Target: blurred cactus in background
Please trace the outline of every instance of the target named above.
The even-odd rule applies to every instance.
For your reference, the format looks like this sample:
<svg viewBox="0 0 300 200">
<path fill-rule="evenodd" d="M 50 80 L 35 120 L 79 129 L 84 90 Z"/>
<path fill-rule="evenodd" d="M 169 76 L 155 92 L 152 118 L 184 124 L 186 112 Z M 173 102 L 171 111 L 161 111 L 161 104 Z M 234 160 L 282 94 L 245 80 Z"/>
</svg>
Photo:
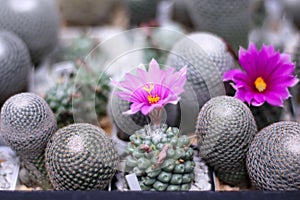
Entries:
<svg viewBox="0 0 300 200">
<path fill-rule="evenodd" d="M 31 57 L 33 63 L 36 67 L 40 65 L 49 54 L 57 47 L 58 41 L 58 35 L 60 24 L 59 13 L 56 1 L 52 0 L 24 0 L 20 1 L 16 0 L 0 0 L 1 7 L 0 8 L 0 29 L 3 29 L 14 32 L 25 42 L 29 50 Z"/>
<path fill-rule="evenodd" d="M 60 59 L 71 64 L 74 68 L 62 75 L 57 82 L 55 86 L 51 88 L 46 92 L 45 99 L 55 114 L 59 128 L 75 122 L 74 121 L 74 114 L 78 112 L 84 112 L 77 109 L 84 109 L 87 116 L 85 120 L 89 123 L 91 117 L 90 115 L 96 114 L 98 118 L 106 115 L 106 109 L 110 92 L 109 77 L 100 70 L 97 64 L 97 61 L 102 58 L 102 54 L 96 50 L 92 51 L 94 47 L 98 44 L 98 41 L 93 39 L 85 35 L 83 35 L 75 39 L 61 50 L 62 54 Z M 90 55 L 89 59 L 85 59 Z"/>
<path fill-rule="evenodd" d="M 214 33 L 223 38 L 234 48 L 237 53 L 239 46 L 247 46 L 248 42 L 248 36 L 251 26 L 250 0 L 188 0 L 188 9 L 191 15 L 192 20 L 195 26 L 195 29 L 199 31 L 206 31 Z"/>
</svg>

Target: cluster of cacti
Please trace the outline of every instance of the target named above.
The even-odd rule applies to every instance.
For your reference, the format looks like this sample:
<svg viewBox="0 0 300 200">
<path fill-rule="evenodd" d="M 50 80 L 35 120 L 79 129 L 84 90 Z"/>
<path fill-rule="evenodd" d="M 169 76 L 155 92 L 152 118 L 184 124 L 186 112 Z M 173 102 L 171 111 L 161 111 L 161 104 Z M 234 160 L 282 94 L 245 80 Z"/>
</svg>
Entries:
<svg viewBox="0 0 300 200">
<path fill-rule="evenodd" d="M 231 185 L 240 185 L 247 184 L 248 178 L 246 167 L 246 154 L 257 130 L 255 120 L 249 108 L 241 101 L 233 97 L 224 96 L 220 96 L 211 99 L 203 106 L 199 114 L 196 129 L 196 133 L 199 137 L 199 154 L 214 170 L 221 181 Z"/>
<path fill-rule="evenodd" d="M 45 99 L 48 104 L 53 111 L 56 117 L 59 128 L 72 123 L 74 123 L 74 112 L 84 112 L 78 109 L 84 109 L 88 115 L 90 111 L 95 114 L 99 117 L 106 115 L 106 109 L 108 101 L 108 97 L 110 92 L 109 77 L 105 75 L 102 75 L 98 83 L 96 77 L 91 74 L 82 79 L 78 79 L 78 81 L 71 79 L 67 82 L 57 82 L 57 84 L 46 92 Z M 87 116 L 86 121 L 89 122 L 91 117 Z M 85 73 L 89 73 L 87 70 Z"/>
<path fill-rule="evenodd" d="M 53 51 L 56 46 L 58 39 L 58 34 L 60 22 L 58 9 L 54 1 L 42 0 L 21 1 L 21 2 L 13 0 L 0 0 L 1 7 L 0 8 L 0 29 L 4 29 L 15 33 L 24 41 L 28 48 L 30 53 L 33 64 L 37 66 L 42 62 L 46 55 Z"/>
<path fill-rule="evenodd" d="M 61 60 L 71 62 L 74 64 L 75 68 L 73 72 L 60 80 L 57 81 L 56 85 L 46 91 L 45 99 L 56 116 L 59 128 L 65 126 L 74 122 L 74 113 L 78 114 L 83 113 L 84 116 L 81 116 L 85 122 L 92 123 L 94 116 L 101 117 L 105 115 L 109 96 L 111 90 L 109 84 L 109 76 L 103 73 L 94 66 L 97 62 L 93 59 L 98 59 L 97 56 L 101 57 L 101 53 L 90 59 L 86 59 L 86 56 L 90 55 L 91 52 L 96 54 L 98 50 L 91 51 L 97 44 L 99 42 L 86 35 L 82 35 L 74 40 L 68 45 L 63 48 L 61 52 Z"/>
<path fill-rule="evenodd" d="M 6 144 L 10 146 L 16 153 L 20 157 L 21 165 L 27 169 L 30 180 L 26 184 L 30 186 L 40 186 L 44 188 L 49 186 L 50 184 L 45 172 L 44 154 L 46 146 L 50 138 L 57 128 L 56 121 L 53 113 L 45 101 L 40 97 L 32 93 L 20 93 L 9 98 L 4 104 L 1 111 L 1 134 Z"/>
<path fill-rule="evenodd" d="M 138 130 L 134 134 L 130 136 L 130 141 L 125 151 L 128 154 L 126 158 L 126 171 L 130 173 L 135 173 L 138 178 L 140 186 L 142 190 L 167 191 L 179 191 L 183 190 L 185 191 L 189 190 L 194 179 L 194 170 L 195 164 L 193 160 L 194 151 L 190 146 L 190 140 L 188 136 L 184 135 L 180 135 L 180 132 L 178 128 L 170 127 L 168 129 L 167 125 L 163 125 L 161 129 L 151 129 L 154 127 L 147 126 L 143 129 Z"/>
<path fill-rule="evenodd" d="M 102 190 L 106 188 L 114 175 L 116 171 L 118 162 L 118 155 L 113 143 L 107 134 L 100 128 L 89 124 L 81 123 L 77 123 L 65 127 L 57 131 L 48 143 L 45 156 L 47 171 L 53 187 L 57 190 L 91 190 L 100 189 Z"/>
<path fill-rule="evenodd" d="M 49 89 L 46 93 L 45 97 L 44 97 L 46 101 L 52 110 L 55 115 L 57 122 L 59 128 L 69 124 L 74 123 L 74 120 L 72 106 L 72 99 L 77 97 L 77 96 L 73 91 L 75 86 L 71 83 L 62 83 L 58 82 L 55 86 Z"/>
<path fill-rule="evenodd" d="M 50 189 L 53 187 L 58 190 L 69 189 L 80 190 L 89 189 L 104 189 L 108 184 L 116 171 L 118 160 L 118 155 L 110 138 L 101 128 L 88 124 L 74 124 L 63 128 L 55 132 L 57 127 L 54 115 L 45 101 L 40 97 L 32 93 L 22 93 L 9 98 L 5 103 L 1 111 L 1 135 L 6 143 L 16 152 L 20 159 L 21 163 L 20 181 L 27 186 L 34 187 L 38 186 L 44 189 Z"/>
<path fill-rule="evenodd" d="M 0 72 L 1 76 L 0 81 L 0 103 L 1 105 L 11 96 L 20 92 L 23 92 L 27 90 L 29 80 L 29 76 L 31 65 L 30 56 L 27 48 L 23 41 L 16 35 L 12 32 L 5 31 L 1 30 L 0 33 L 0 46 L 1 50 L 0 61 Z"/>
</svg>

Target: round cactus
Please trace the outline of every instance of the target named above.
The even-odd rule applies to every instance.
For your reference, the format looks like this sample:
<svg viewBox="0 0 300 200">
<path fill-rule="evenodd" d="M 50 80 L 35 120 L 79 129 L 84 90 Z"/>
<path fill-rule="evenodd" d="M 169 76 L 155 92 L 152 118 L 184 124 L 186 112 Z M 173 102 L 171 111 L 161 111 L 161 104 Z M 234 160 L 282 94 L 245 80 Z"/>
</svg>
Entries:
<svg viewBox="0 0 300 200">
<path fill-rule="evenodd" d="M 299 168 L 300 162 L 300 124 L 297 122 L 292 122 L 286 121 L 284 122 L 277 122 L 261 130 L 255 137 L 249 149 L 247 156 L 247 167 L 252 184 L 259 190 L 280 190 L 284 191 L 289 190 L 299 190 L 300 188 L 299 174 L 300 174 Z"/>
<path fill-rule="evenodd" d="M 199 154 L 215 171 L 220 180 L 231 185 L 243 185 L 248 178 L 246 168 L 246 154 L 257 130 L 255 120 L 249 108 L 241 101 L 233 97 L 224 96 L 220 96 L 211 99 L 203 106 L 199 114 L 196 129 L 196 133 L 199 137 Z"/>
<path fill-rule="evenodd" d="M 6 144 L 10 146 L 17 154 L 20 158 L 22 168 L 26 170 L 29 180 L 22 183 L 30 187 L 39 186 L 45 189 L 49 189 L 51 185 L 46 173 L 44 158 L 45 149 L 48 141 L 57 128 L 56 121 L 53 113 L 45 101 L 40 97 L 32 93 L 20 93 L 9 98 L 4 104 L 1 111 L 1 133 Z"/>
<path fill-rule="evenodd" d="M 70 124 L 75 123 L 74 114 L 84 107 L 85 107 L 87 112 L 91 113 L 95 112 L 98 118 L 106 115 L 106 111 L 110 90 L 110 88 L 108 84 L 109 80 L 109 76 L 102 75 L 101 79 L 97 83 L 94 74 L 90 74 L 86 71 L 87 75 L 83 76 L 76 82 L 72 79 L 64 82 L 58 82 L 55 86 L 46 91 L 45 99 L 54 113 L 58 123 L 58 127 L 61 128 Z M 89 115 L 85 115 L 84 121 L 91 121 Z M 94 93 L 95 97 L 89 95 Z M 88 96 L 85 98 L 83 97 Z"/>
<path fill-rule="evenodd" d="M 240 46 L 247 46 L 248 40 L 248 34 L 250 30 L 251 22 L 250 4 L 250 0 L 192 0 L 188 2 L 188 9 L 195 27 L 199 31 L 208 31 L 216 34 L 223 38 L 230 43 L 233 48 L 237 51 Z"/>
<path fill-rule="evenodd" d="M 0 73 L 2 76 L 0 80 L 0 104 L 2 104 L 11 96 L 18 93 L 26 90 L 27 88 L 30 68 L 31 66 L 30 56 L 27 48 L 23 41 L 16 35 L 14 33 L 2 30 L 0 33 Z"/>
<path fill-rule="evenodd" d="M 154 129 L 148 126 L 143 129 L 138 130 L 135 134 L 130 136 L 130 142 L 125 151 L 128 155 L 126 158 L 126 171 L 135 173 L 137 175 L 141 189 L 143 190 L 166 191 L 174 191 L 189 190 L 194 179 L 194 170 L 195 164 L 193 160 L 194 151 L 190 146 L 190 139 L 185 135 L 180 136 L 178 128 L 171 127 L 167 128 L 165 124 L 159 129 Z M 152 133 L 152 137 L 148 134 Z"/>
<path fill-rule="evenodd" d="M 187 82 L 185 86 L 185 91 L 181 97 L 180 105 L 181 111 L 181 122 L 180 127 L 184 134 L 194 132 L 194 127 L 198 113 L 204 103 L 208 101 L 212 97 L 223 95 L 225 95 L 225 90 L 222 78 L 222 72 L 230 68 L 234 67 L 233 63 L 234 63 L 233 59 L 229 52 L 227 51 L 225 43 L 219 38 L 213 35 L 206 33 L 197 33 L 193 33 L 175 43 L 167 60 L 167 65 L 175 68 L 178 70 L 187 65 Z"/>
<path fill-rule="evenodd" d="M 53 113 L 46 102 L 40 97 L 32 93 L 20 93 L 9 98 L 4 104 L 1 111 L 1 133 L 5 142 L 20 156 L 29 157 L 33 157 L 38 156 L 44 151 L 48 141 L 57 128 L 56 121 Z"/>
<path fill-rule="evenodd" d="M 35 65 L 38 65 L 46 55 L 54 49 L 57 43 L 59 27 L 59 15 L 58 10 L 56 6 L 53 1 L 45 0 L 25 0 L 21 1 L 15 0 L 0 0 L 1 7 L 0 8 L 0 29 L 5 29 L 16 33 L 26 44 L 30 52 L 31 57 L 32 61 Z"/>
<path fill-rule="evenodd" d="M 86 190 L 105 189 L 114 175 L 115 174 L 118 161 L 118 155 L 113 143 L 107 134 L 100 128 L 96 126 L 84 123 L 77 123 L 65 127 L 57 131 L 53 136 L 47 146 L 45 157 L 47 171 L 52 184 L 56 190 Z"/>
<path fill-rule="evenodd" d="M 201 49 L 205 51 L 205 52 L 213 62 L 216 66 L 219 71 L 219 73 L 221 76 L 227 71 L 231 69 L 235 66 L 234 58 L 227 45 L 225 41 L 220 37 L 212 33 L 206 32 L 197 32 L 190 35 L 190 38 L 198 44 Z"/>
</svg>

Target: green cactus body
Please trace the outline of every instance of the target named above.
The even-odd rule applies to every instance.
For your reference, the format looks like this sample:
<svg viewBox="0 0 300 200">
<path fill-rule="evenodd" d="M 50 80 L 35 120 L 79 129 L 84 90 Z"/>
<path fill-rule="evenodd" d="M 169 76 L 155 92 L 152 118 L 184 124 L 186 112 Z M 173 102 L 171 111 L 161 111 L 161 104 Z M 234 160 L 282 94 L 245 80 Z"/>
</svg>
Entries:
<svg viewBox="0 0 300 200">
<path fill-rule="evenodd" d="M 0 81 L 0 104 L 2 105 L 7 99 L 13 95 L 27 90 L 28 80 L 28 76 L 30 71 L 31 63 L 30 57 L 27 46 L 25 44 L 17 35 L 12 32 L 5 31 L 1 30 L 0 32 L 0 74 L 2 75 Z M 1 29 L 1 24 L 0 28 Z"/>
<path fill-rule="evenodd" d="M 300 144 L 300 125 L 298 122 L 286 121 L 281 121 L 268 126 L 257 133 L 249 148 L 247 155 L 247 168 L 253 187 L 258 190 L 277 191 L 285 191 L 300 190 L 299 172 Z"/>
<path fill-rule="evenodd" d="M 193 160 L 193 150 L 189 146 L 190 142 L 188 137 L 184 135 L 180 137 L 178 128 L 171 127 L 167 128 L 164 124 L 162 128 L 154 130 L 155 133 L 152 135 L 151 140 L 147 134 L 150 126 L 145 126 L 145 128 L 137 131 L 136 133 L 130 136 L 130 141 L 127 147 L 126 151 L 128 154 L 126 158 L 126 170 L 130 173 L 135 173 L 137 176 L 142 190 L 169 191 L 189 190 L 192 182 L 194 181 L 194 171 L 195 164 Z"/>
<path fill-rule="evenodd" d="M 248 183 L 248 177 L 246 169 L 246 155 L 250 145 L 257 131 L 255 120 L 249 108 L 241 101 L 233 97 L 224 96 L 220 96 L 211 99 L 203 106 L 199 114 L 196 129 L 196 133 L 199 137 L 199 154 L 206 162 L 209 165 L 213 168 L 217 176 L 221 181 L 231 185 L 243 185 Z"/>
<path fill-rule="evenodd" d="M 248 34 L 250 30 L 251 26 L 250 0 L 192 0 L 187 2 L 188 6 L 187 7 L 196 30 L 201 31 L 205 31 L 217 34 L 226 40 L 237 52 L 240 45 L 241 46 L 247 46 L 248 40 Z"/>
<path fill-rule="evenodd" d="M 58 42 L 58 36 L 60 24 L 59 14 L 59 10 L 53 1 L 41 0 L 20 1 L 10 0 L 0 0 L 1 7 L 0 8 L 0 29 L 3 29 L 11 31 L 17 34 L 26 44 L 29 50 L 31 57 L 32 62 L 37 66 L 42 63 L 47 55 L 54 50 Z"/>
<path fill-rule="evenodd" d="M 72 79 L 68 82 L 58 82 L 55 86 L 51 88 L 46 92 L 45 99 L 54 113 L 58 124 L 58 127 L 61 128 L 70 124 L 74 123 L 74 112 L 83 112 L 78 109 L 84 108 L 88 110 L 91 114 L 94 111 L 98 117 L 104 116 L 106 114 L 106 110 L 110 88 L 108 84 L 109 80 L 108 76 L 103 75 L 97 84 L 96 79 L 93 75 L 86 72 L 86 75 L 76 81 L 76 82 Z M 90 121 L 88 115 L 85 121 Z M 94 94 L 95 96 L 90 95 L 88 94 Z"/>
<path fill-rule="evenodd" d="M 181 101 L 180 105 L 181 111 L 181 117 L 180 128 L 184 134 L 193 133 L 195 132 L 194 126 L 196 122 L 197 116 L 202 106 L 211 98 L 216 96 L 225 95 L 225 89 L 222 77 L 224 72 L 234 67 L 234 62 L 233 58 L 222 39 L 212 34 L 201 32 L 194 32 L 179 40 L 175 43 L 167 59 L 167 65 L 175 68 L 178 70 L 187 65 L 187 82 L 185 85 L 184 92 L 181 96 Z"/>
<path fill-rule="evenodd" d="M 28 180 L 24 180 L 20 179 L 22 183 L 28 187 L 32 187 L 39 186 L 43 189 L 53 189 L 52 185 L 48 176 L 45 165 L 45 151 L 40 154 L 41 155 L 34 158 L 27 158 L 21 157 L 20 159 L 21 163 L 21 167 L 26 170 L 26 173 L 29 179 Z"/>
<path fill-rule="evenodd" d="M 105 132 L 100 127 L 85 123 L 76 123 L 58 130 L 53 136 L 47 145 L 45 156 L 46 164 L 46 168 L 51 182 L 55 190 L 103 190 L 106 188 L 116 172 L 118 160 L 118 155 L 113 142 Z"/>
<path fill-rule="evenodd" d="M 51 137 L 57 128 L 56 121 L 53 113 L 45 101 L 40 97 L 32 93 L 20 93 L 9 98 L 4 104 L 1 111 L 1 133 L 6 144 L 10 146 L 16 153 L 19 156 L 21 163 L 26 170 L 30 180 L 24 184 L 31 187 L 38 186 L 42 187 L 44 189 L 49 189 L 51 186 L 45 170 L 44 154 L 46 146 Z"/>
</svg>

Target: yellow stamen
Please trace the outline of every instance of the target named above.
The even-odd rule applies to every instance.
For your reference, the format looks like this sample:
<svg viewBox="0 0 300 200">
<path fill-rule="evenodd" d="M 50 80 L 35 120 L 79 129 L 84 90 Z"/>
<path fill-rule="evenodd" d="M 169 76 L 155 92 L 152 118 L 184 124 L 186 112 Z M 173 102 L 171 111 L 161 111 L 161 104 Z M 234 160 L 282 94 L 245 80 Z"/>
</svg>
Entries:
<svg viewBox="0 0 300 200">
<path fill-rule="evenodd" d="M 154 96 L 154 97 L 150 94 L 149 93 L 148 97 L 147 97 L 150 104 L 157 103 L 160 99 L 161 98 L 157 95 Z"/>
<path fill-rule="evenodd" d="M 146 92 L 150 93 L 153 89 L 154 88 L 154 84 L 150 84 L 143 87 L 143 88 Z"/>
<path fill-rule="evenodd" d="M 267 85 L 263 78 L 262 77 L 258 77 L 255 81 L 254 84 L 256 88 L 259 92 L 262 92 L 266 89 Z"/>
</svg>

